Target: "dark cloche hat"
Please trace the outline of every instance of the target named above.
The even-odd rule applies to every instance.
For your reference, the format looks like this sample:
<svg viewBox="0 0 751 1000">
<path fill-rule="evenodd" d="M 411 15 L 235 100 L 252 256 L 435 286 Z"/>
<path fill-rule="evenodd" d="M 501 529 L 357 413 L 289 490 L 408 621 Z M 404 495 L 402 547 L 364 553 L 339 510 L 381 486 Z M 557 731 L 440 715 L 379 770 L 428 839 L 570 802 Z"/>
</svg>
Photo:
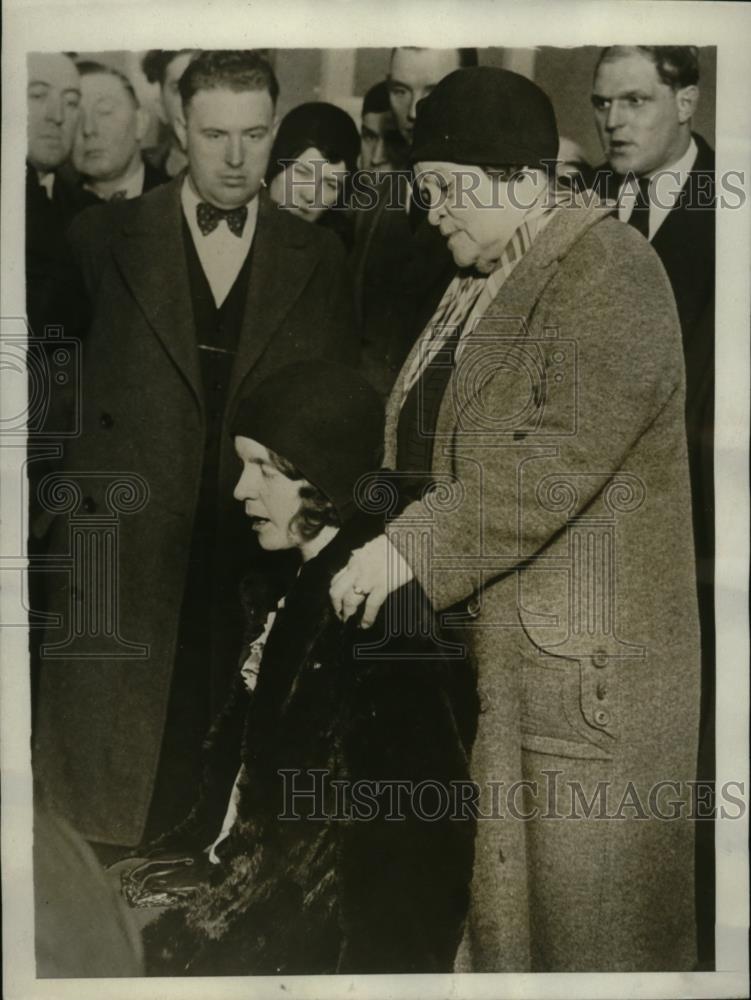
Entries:
<svg viewBox="0 0 751 1000">
<path fill-rule="evenodd" d="M 344 521 L 356 511 L 353 495 L 355 483 L 365 473 L 375 471 L 380 467 L 384 428 L 384 410 L 379 395 L 359 373 L 341 364 L 319 360 L 309 360 L 288 365 L 267 378 L 239 403 L 231 425 L 231 433 L 255 440 L 295 466 L 308 481 L 320 489 L 332 502 Z"/>
<path fill-rule="evenodd" d="M 556 159 L 558 151 L 558 132 L 553 107 L 547 95 L 535 84 L 521 75 L 499 68 L 479 66 L 454 71 L 442 80 L 428 96 L 419 103 L 410 156 L 412 161 L 441 161 L 478 166 L 511 165 L 538 167 Z"/>
</svg>

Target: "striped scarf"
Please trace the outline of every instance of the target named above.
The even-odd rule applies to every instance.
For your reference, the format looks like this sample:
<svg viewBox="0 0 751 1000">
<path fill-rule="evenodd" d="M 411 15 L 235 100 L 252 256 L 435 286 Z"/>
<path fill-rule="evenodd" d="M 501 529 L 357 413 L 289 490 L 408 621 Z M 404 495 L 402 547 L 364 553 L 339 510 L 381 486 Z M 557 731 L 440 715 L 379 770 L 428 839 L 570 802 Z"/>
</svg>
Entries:
<svg viewBox="0 0 751 1000">
<path fill-rule="evenodd" d="M 482 316 L 529 249 L 537 236 L 550 220 L 559 202 L 554 192 L 546 192 L 530 210 L 507 244 L 494 271 L 490 275 L 467 274 L 461 271 L 454 277 L 422 334 L 403 384 L 400 407 L 402 407 L 409 393 L 439 352 L 456 336 L 460 341 L 455 358 L 461 349 L 461 339 L 465 332 L 472 329 L 474 322 Z"/>
</svg>

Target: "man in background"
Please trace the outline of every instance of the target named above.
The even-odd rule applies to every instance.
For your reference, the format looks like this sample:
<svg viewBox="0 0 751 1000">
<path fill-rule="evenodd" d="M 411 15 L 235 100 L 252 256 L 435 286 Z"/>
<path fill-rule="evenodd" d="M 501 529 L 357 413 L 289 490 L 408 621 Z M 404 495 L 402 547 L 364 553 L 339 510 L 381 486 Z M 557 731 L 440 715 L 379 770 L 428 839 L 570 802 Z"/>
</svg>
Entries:
<svg viewBox="0 0 751 1000">
<path fill-rule="evenodd" d="M 79 75 L 73 60 L 61 53 L 31 53 L 28 58 L 28 130 L 26 192 L 26 248 L 27 314 L 33 336 L 42 336 L 46 325 L 67 325 L 68 311 L 73 305 L 68 299 L 67 288 L 70 277 L 70 260 L 64 240 L 65 230 L 82 204 L 79 194 L 59 173 L 59 169 L 69 158 L 80 113 L 81 93 Z"/>
<path fill-rule="evenodd" d="M 363 102 L 361 124 L 361 169 L 372 171 L 376 175 L 406 168 L 408 145 L 397 127 L 396 120 L 391 108 L 388 85 L 385 80 L 373 85 L 366 94 Z"/>
<path fill-rule="evenodd" d="M 30 53 L 28 57 L 27 106 L 27 151 L 25 199 L 25 253 L 26 309 L 29 341 L 26 354 L 28 377 L 28 464 L 29 518 L 28 552 L 32 562 L 46 553 L 45 521 L 38 492 L 41 479 L 54 469 L 63 449 L 55 435 L 70 430 L 66 393 L 77 381 L 66 376 L 72 365 L 61 371 L 54 358 L 73 357 L 70 345 L 60 341 L 80 334 L 83 317 L 82 291 L 64 232 L 85 203 L 75 185 L 68 182 L 60 169 L 68 162 L 80 113 L 81 91 L 78 71 L 72 59 L 61 53 Z M 44 608 L 44 572 L 30 572 L 28 580 L 31 614 Z M 30 628 L 31 690 L 34 703 L 38 680 L 38 650 L 41 628 Z M 56 374 L 64 379 L 62 385 L 56 379 Z"/>
<path fill-rule="evenodd" d="M 699 99 L 699 50 L 693 46 L 613 46 L 602 51 L 595 72 L 591 98 L 597 127 L 610 170 L 597 172 L 596 190 L 617 202 L 618 218 L 637 229 L 658 253 L 673 288 L 681 325 L 686 369 L 686 417 L 702 648 L 702 713 L 698 771 L 700 780 L 714 778 L 714 685 L 715 663 L 714 588 L 714 488 L 713 465 L 714 400 L 715 153 L 701 136 L 692 131 L 692 121 Z M 713 948 L 713 824 L 701 823 L 697 827 L 698 912 L 700 916 L 700 958 L 706 960 Z"/>
<path fill-rule="evenodd" d="M 356 213 L 354 246 L 352 258 L 356 299 L 362 331 L 362 371 L 384 398 L 388 395 L 401 365 L 418 333 L 430 317 L 452 274 L 451 257 L 439 235 L 426 223 L 425 214 L 412 199 L 412 173 L 406 170 L 387 175 L 376 189 L 375 205 Z M 436 49 L 405 47 L 392 49 L 387 82 L 391 109 L 404 142 L 410 145 L 418 104 L 445 76 L 459 68 L 478 64 L 475 49 Z"/>
<path fill-rule="evenodd" d="M 165 131 L 158 146 L 149 151 L 149 161 L 156 167 L 163 170 L 171 177 L 175 176 L 187 166 L 187 160 L 184 152 L 180 146 L 175 129 L 175 123 L 182 115 L 182 105 L 179 89 L 179 82 L 187 66 L 198 54 L 198 50 L 149 50 L 142 59 L 143 71 L 149 83 L 159 84 L 160 102 L 160 116 Z"/>
<path fill-rule="evenodd" d="M 82 61 L 77 64 L 81 80 L 82 104 L 80 121 L 73 145 L 72 163 L 82 178 L 84 190 L 91 195 L 92 203 L 121 198 L 135 198 L 168 179 L 164 172 L 145 161 L 141 152 L 141 145 L 149 124 L 148 113 L 141 107 L 133 86 L 126 76 L 113 68 L 93 61 Z"/>
</svg>

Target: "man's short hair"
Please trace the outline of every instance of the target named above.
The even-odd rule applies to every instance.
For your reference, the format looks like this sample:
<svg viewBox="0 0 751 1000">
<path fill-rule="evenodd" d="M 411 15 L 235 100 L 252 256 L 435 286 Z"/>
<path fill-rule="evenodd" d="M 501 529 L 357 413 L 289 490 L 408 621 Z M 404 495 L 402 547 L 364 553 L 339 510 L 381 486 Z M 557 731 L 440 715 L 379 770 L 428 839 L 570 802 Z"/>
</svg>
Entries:
<svg viewBox="0 0 751 1000">
<path fill-rule="evenodd" d="M 279 86 L 273 70 L 268 61 L 257 50 L 218 50 L 203 52 L 188 65 L 179 82 L 179 91 L 185 109 L 196 92 L 204 90 L 227 89 L 237 92 L 267 90 L 274 105 L 279 95 Z"/>
<path fill-rule="evenodd" d="M 76 66 L 81 77 L 102 74 L 111 76 L 119 80 L 132 102 L 136 109 L 141 106 L 134 88 L 128 77 L 120 71 L 109 65 L 92 60 L 81 60 L 76 62 Z"/>
<path fill-rule="evenodd" d="M 369 89 L 365 95 L 363 102 L 362 115 L 373 113 L 377 114 L 390 112 L 391 108 L 388 84 L 387 81 L 380 81 Z"/>
<path fill-rule="evenodd" d="M 697 46 L 608 46 L 601 52 L 595 68 L 595 74 L 602 63 L 618 58 L 633 48 L 645 54 L 653 63 L 661 81 L 675 91 L 688 86 L 697 85 L 699 81 L 699 50 Z"/>
<path fill-rule="evenodd" d="M 190 49 L 180 50 L 149 50 L 142 58 L 142 69 L 149 83 L 157 83 L 162 87 L 164 84 L 168 67 L 175 58 L 187 52 L 198 54 L 198 50 Z"/>
<path fill-rule="evenodd" d="M 459 68 L 467 68 L 479 65 L 478 50 L 475 48 L 462 48 L 454 50 L 458 53 L 459 61 Z M 419 51 L 425 47 L 407 46 L 398 46 L 391 49 L 391 56 L 392 60 L 395 52 L 399 48 L 409 49 Z"/>
</svg>

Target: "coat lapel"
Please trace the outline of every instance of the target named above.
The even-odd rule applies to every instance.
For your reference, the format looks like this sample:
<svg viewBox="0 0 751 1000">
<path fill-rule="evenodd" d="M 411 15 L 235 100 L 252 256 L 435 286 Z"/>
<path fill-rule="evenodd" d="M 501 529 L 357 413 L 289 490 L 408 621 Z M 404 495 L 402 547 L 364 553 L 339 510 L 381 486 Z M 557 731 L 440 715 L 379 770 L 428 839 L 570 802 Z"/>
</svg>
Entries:
<svg viewBox="0 0 751 1000">
<path fill-rule="evenodd" d="M 527 319 L 557 269 L 557 262 L 583 233 L 611 213 L 611 209 L 600 203 L 581 210 L 573 210 L 570 205 L 560 209 L 503 286 L 482 319 L 509 320 L 516 325 L 520 316 Z M 396 459 L 397 433 L 405 377 L 426 336 L 423 332 L 417 339 L 399 374 L 386 407 L 384 462 L 385 467 L 394 467 Z M 454 400 L 461 395 L 456 392 L 454 371 L 441 404 L 435 433 L 445 439 L 455 422 Z"/>
<path fill-rule="evenodd" d="M 318 261 L 318 255 L 311 251 L 311 237 L 313 230 L 308 231 L 308 226 L 278 208 L 262 190 L 260 198 L 257 226 L 253 241 L 251 269 L 239 343 L 229 389 L 228 401 L 232 399 L 248 372 L 252 369 L 306 285 Z"/>
<path fill-rule="evenodd" d="M 193 390 L 200 404 L 203 399 L 191 295 L 188 279 L 182 231 L 182 210 L 180 200 L 181 176 L 139 200 L 137 210 L 127 218 L 122 228 L 122 238 L 114 242 L 114 253 L 123 275 L 149 324 L 162 342 L 166 350 Z"/>
</svg>

